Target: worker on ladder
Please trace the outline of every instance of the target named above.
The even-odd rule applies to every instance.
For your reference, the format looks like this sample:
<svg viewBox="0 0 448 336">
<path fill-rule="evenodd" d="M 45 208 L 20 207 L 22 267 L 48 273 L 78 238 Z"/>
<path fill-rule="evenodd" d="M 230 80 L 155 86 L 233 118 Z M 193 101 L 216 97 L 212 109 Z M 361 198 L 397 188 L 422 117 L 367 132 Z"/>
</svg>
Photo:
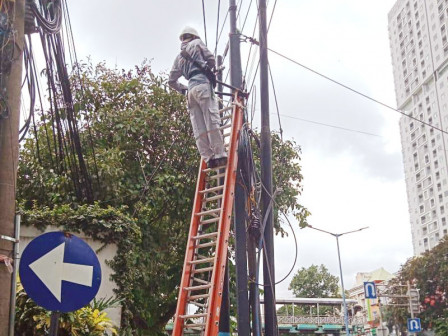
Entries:
<svg viewBox="0 0 448 336">
<path fill-rule="evenodd" d="M 169 83 L 170 87 L 188 96 L 188 108 L 195 138 L 198 149 L 201 156 L 209 168 L 214 168 L 226 165 L 227 161 L 223 138 L 220 129 L 220 118 L 217 100 L 213 90 L 216 83 L 214 75 L 212 71 L 215 65 L 215 60 L 213 55 L 201 40 L 197 31 L 191 27 L 185 27 L 180 35 L 181 45 L 181 52 L 176 58 L 170 72 Z M 188 80 L 188 88 L 177 80 L 182 76 Z"/>
</svg>

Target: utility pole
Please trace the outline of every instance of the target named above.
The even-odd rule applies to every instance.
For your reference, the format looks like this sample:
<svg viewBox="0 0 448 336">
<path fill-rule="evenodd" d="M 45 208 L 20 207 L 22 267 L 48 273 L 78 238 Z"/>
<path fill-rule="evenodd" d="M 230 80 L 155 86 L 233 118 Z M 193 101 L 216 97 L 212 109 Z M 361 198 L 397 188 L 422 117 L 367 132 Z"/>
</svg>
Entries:
<svg viewBox="0 0 448 336">
<path fill-rule="evenodd" d="M 222 299 L 220 315 L 219 328 L 219 336 L 225 336 L 230 335 L 230 307 L 229 284 L 229 262 L 227 261 L 225 270 L 223 290 L 222 295 Z M 217 64 L 219 70 L 217 74 L 218 83 L 217 88 L 218 92 L 223 92 L 222 77 L 222 71 L 221 67 L 223 62 L 223 57 L 219 55 L 217 57 Z M 219 100 L 218 106 L 220 111 L 223 109 L 223 103 Z M 224 178 L 220 178 L 220 184 L 224 186 Z M 223 98 L 223 94 L 218 94 L 219 98 Z M 222 169 L 220 173 L 225 173 Z M 228 261 L 228 255 L 227 258 Z"/>
<path fill-rule="evenodd" d="M 24 41 L 24 0 L 6 1 L 3 7 L 7 12 L 3 12 L 12 23 L 10 44 L 11 42 L 13 50 L 9 74 L 4 73 L 2 68 L 1 76 L 4 76 L 5 88 L 0 88 L 2 94 L 6 92 L 6 104 L 1 104 L 0 119 L 0 237 L 0 257 L 13 258 L 13 241 L 15 234 L 15 211 L 16 181 L 18 161 L 18 136 L 20 113 L 21 85 L 22 75 L 22 56 Z M 0 267 L 0 335 L 8 335 L 11 305 L 11 285 L 12 277 L 2 260 Z M 2 60 L 3 65 L 6 60 Z"/>
<path fill-rule="evenodd" d="M 246 201 L 246 192 L 242 186 L 240 174 L 238 172 L 240 169 L 240 162 L 238 162 L 237 170 L 237 181 L 235 185 L 234 212 L 236 256 L 236 271 L 237 293 L 237 315 L 238 335 L 243 336 L 250 336 L 250 321 L 248 292 L 247 288 L 248 284 L 246 244 L 247 239 L 246 228 L 246 211 L 245 207 Z M 237 24 L 236 13 L 237 11 L 236 0 L 229 0 L 230 34 L 230 69 L 231 85 L 242 90 L 242 74 L 240 44 L 240 35 L 237 29 L 236 22 Z"/>
<path fill-rule="evenodd" d="M 273 221 L 274 201 L 272 198 L 272 150 L 269 111 L 269 89 L 268 66 L 267 37 L 266 0 L 259 0 L 259 14 L 260 68 L 260 96 L 261 118 L 261 168 L 262 192 L 261 196 L 262 210 L 262 217 L 265 224 L 264 233 L 264 251 L 263 266 L 265 317 L 265 334 L 268 336 L 273 336 L 277 335 L 275 291 L 274 243 L 273 228 Z"/>
</svg>

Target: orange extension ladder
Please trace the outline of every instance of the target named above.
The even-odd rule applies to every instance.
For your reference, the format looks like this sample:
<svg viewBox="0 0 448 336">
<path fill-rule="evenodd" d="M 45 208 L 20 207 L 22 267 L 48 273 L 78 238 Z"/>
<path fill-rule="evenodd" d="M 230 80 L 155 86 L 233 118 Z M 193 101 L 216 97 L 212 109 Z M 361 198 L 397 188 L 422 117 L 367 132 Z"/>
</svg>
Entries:
<svg viewBox="0 0 448 336">
<path fill-rule="evenodd" d="M 243 123 L 243 100 L 236 94 L 230 106 L 220 110 L 222 129 L 228 153 L 227 167 L 207 168 L 205 162 L 201 160 L 185 257 L 172 336 L 180 336 L 193 331 L 207 336 L 218 335 L 222 295 L 230 229 L 236 177 L 238 138 Z"/>
</svg>

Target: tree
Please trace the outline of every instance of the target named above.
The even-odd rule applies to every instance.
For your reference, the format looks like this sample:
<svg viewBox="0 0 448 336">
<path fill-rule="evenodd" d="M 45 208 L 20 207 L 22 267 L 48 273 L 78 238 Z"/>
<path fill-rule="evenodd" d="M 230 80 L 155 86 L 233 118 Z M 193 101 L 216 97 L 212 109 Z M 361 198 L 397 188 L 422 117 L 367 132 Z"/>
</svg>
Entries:
<svg viewBox="0 0 448 336">
<path fill-rule="evenodd" d="M 419 289 L 420 303 L 421 312 L 419 315 L 425 328 L 429 327 L 435 330 L 437 334 L 444 335 L 448 329 L 448 304 L 447 299 L 448 277 L 448 239 L 444 238 L 440 243 L 431 250 L 426 252 L 422 255 L 411 258 L 401 267 L 396 278 L 391 281 L 391 285 L 398 284 L 405 284 L 409 281 L 413 287 Z M 391 307 L 391 313 L 395 320 L 405 324 L 406 318 L 410 315 L 407 309 Z"/>
<path fill-rule="evenodd" d="M 61 146 L 68 154 L 56 156 L 54 148 L 65 139 L 55 136 L 51 112 L 41 113 L 40 120 L 22 147 L 19 166 L 18 197 L 24 224 L 43 228 L 50 224 L 76 232 L 81 230 L 105 243 L 117 243 L 118 254 L 110 263 L 115 272 L 113 277 L 118 287 L 117 295 L 123 301 L 122 334 L 137 334 L 141 328 L 153 335 L 161 334 L 166 323 L 174 315 L 195 189 L 199 158 L 192 133 L 184 97 L 167 89 L 165 77 L 153 75 L 149 64 L 145 63 L 131 71 L 110 70 L 103 64 L 82 64 L 73 72 L 71 83 L 75 93 L 74 109 L 78 120 L 81 145 L 89 171 L 95 202 L 91 204 L 77 198 L 74 188 L 79 181 L 73 181 L 70 147 Z M 291 212 L 302 222 L 309 213 L 296 200 L 301 191 L 300 150 L 293 141 L 283 141 L 274 133 L 273 142 L 273 156 L 277 163 L 274 167 L 274 184 L 284 190 L 276 200 L 276 211 Z M 280 228 L 279 216 L 276 212 L 276 224 Z"/>
<path fill-rule="evenodd" d="M 314 264 L 307 268 L 302 267 L 294 276 L 289 286 L 289 290 L 292 290 L 295 297 L 310 298 L 331 298 L 340 297 L 339 292 L 339 285 L 338 287 L 339 278 L 330 274 L 327 268 L 323 265 L 318 266 Z M 307 315 L 317 313 L 317 308 L 312 306 L 311 307 L 295 306 L 294 311 L 295 315 Z M 278 310 L 278 314 L 291 315 L 292 311 L 292 307 L 287 305 L 282 307 Z M 319 313 L 321 315 L 329 314 L 333 309 L 330 307 L 320 306 Z"/>
<path fill-rule="evenodd" d="M 340 297 L 339 292 L 339 278 L 330 274 L 327 268 L 323 265 L 318 266 L 314 264 L 307 268 L 302 267 L 294 276 L 289 286 L 289 290 L 292 290 L 294 295 L 297 297 L 314 298 L 333 298 Z"/>
</svg>

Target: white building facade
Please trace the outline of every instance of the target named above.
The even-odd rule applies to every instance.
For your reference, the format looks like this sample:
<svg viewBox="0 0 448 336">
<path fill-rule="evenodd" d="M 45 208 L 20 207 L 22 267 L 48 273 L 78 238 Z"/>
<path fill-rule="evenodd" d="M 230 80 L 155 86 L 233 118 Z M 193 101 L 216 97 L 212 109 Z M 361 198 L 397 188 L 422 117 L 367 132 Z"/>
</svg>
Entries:
<svg viewBox="0 0 448 336">
<path fill-rule="evenodd" d="M 404 165 L 414 253 L 418 255 L 434 247 L 448 232 L 447 220 L 448 216 L 448 132 L 448 105 L 448 0 L 398 0 L 388 14 L 389 32 L 397 107 L 408 116 L 402 116 L 400 120 L 403 160 Z"/>
</svg>

